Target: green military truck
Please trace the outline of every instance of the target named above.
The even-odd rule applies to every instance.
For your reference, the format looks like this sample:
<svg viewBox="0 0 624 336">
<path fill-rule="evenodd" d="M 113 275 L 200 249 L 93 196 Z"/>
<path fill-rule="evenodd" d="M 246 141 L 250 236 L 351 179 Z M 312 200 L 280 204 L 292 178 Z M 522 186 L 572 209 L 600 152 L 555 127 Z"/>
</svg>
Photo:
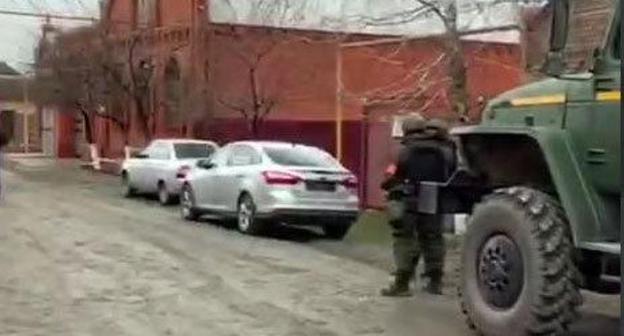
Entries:
<svg viewBox="0 0 624 336">
<path fill-rule="evenodd" d="M 485 335 L 561 335 L 577 315 L 576 310 L 582 302 L 580 288 L 606 293 L 619 293 L 621 210 L 621 146 L 620 75 L 621 57 L 620 0 L 558 0 L 551 4 L 553 13 L 550 50 L 545 69 L 550 78 L 514 89 L 489 102 L 479 125 L 457 128 L 452 131 L 457 138 L 464 165 L 447 183 L 440 185 L 425 183 L 421 186 L 421 212 L 470 213 L 462 250 L 459 291 L 462 309 L 471 327 Z M 587 72 L 569 71 L 577 66 Z M 587 41 L 594 43 L 588 54 Z"/>
</svg>

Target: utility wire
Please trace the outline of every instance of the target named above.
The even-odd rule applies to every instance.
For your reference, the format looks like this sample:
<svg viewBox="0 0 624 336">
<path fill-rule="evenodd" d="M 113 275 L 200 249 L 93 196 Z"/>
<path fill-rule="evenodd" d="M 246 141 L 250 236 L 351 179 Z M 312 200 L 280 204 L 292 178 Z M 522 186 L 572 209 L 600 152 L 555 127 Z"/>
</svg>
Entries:
<svg viewBox="0 0 624 336">
<path fill-rule="evenodd" d="M 80 16 L 65 15 L 55 14 L 49 14 L 28 12 L 16 11 L 4 10 L 0 10 L 0 15 L 8 15 L 29 17 L 44 18 L 56 19 L 61 20 L 80 21 L 89 22 L 94 22 L 99 21 L 96 17 Z"/>
</svg>

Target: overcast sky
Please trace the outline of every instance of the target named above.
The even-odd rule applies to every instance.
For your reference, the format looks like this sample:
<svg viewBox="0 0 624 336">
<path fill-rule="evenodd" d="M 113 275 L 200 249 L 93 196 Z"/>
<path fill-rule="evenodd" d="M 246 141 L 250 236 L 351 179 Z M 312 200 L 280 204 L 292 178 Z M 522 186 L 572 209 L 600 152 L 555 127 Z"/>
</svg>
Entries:
<svg viewBox="0 0 624 336">
<path fill-rule="evenodd" d="M 26 17 L 0 14 L 0 61 L 5 61 L 19 70 L 22 71 L 28 68 L 28 64 L 33 62 L 33 49 L 40 35 L 40 27 L 44 19 L 31 17 Z M 43 13 L 73 15 L 95 17 L 99 16 L 98 0 L 0 0 L 0 11 L 7 10 L 35 13 Z M 68 28 L 83 24 L 83 23 L 72 21 L 52 20 L 53 24 Z"/>
</svg>

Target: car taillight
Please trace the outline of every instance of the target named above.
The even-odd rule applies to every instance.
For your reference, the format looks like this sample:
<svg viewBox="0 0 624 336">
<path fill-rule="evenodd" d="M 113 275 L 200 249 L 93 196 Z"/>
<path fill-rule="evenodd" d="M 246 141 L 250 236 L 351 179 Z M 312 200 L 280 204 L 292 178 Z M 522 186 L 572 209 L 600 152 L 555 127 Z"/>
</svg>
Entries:
<svg viewBox="0 0 624 336">
<path fill-rule="evenodd" d="M 270 185 L 295 185 L 302 181 L 302 177 L 292 173 L 275 171 L 266 171 L 262 173 L 266 183 Z"/>
<path fill-rule="evenodd" d="M 179 167 L 176 173 L 176 177 L 180 179 L 181 179 L 185 178 L 188 173 L 191 169 L 191 167 L 187 165 L 184 165 Z"/>
<path fill-rule="evenodd" d="M 351 176 L 342 182 L 342 183 L 346 188 L 351 189 L 357 189 L 358 187 L 358 180 L 355 176 Z"/>
</svg>

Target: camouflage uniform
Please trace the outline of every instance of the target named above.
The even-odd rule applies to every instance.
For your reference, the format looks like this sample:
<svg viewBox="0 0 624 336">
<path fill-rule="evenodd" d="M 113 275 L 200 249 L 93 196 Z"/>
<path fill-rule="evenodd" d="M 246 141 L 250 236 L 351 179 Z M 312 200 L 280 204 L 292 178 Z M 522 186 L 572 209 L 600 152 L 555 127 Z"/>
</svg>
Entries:
<svg viewBox="0 0 624 336">
<path fill-rule="evenodd" d="M 421 254 L 425 261 L 425 271 L 424 276 L 430 278 L 426 290 L 431 293 L 440 294 L 442 286 L 441 282 L 443 274 L 445 250 L 442 219 L 441 215 L 430 215 L 417 213 L 417 201 L 415 189 L 420 181 L 434 181 L 441 182 L 446 180 L 454 168 L 454 147 L 448 139 L 445 126 L 441 121 L 433 120 L 425 123 L 412 122 L 404 125 L 405 137 L 396 173 L 393 178 L 407 189 L 402 198 L 402 207 L 401 212 L 397 212 L 391 218 L 393 226 L 393 249 L 396 268 L 395 281 L 390 287 L 382 290 L 382 294 L 388 296 L 400 296 L 409 295 L 409 283 Z"/>
</svg>

